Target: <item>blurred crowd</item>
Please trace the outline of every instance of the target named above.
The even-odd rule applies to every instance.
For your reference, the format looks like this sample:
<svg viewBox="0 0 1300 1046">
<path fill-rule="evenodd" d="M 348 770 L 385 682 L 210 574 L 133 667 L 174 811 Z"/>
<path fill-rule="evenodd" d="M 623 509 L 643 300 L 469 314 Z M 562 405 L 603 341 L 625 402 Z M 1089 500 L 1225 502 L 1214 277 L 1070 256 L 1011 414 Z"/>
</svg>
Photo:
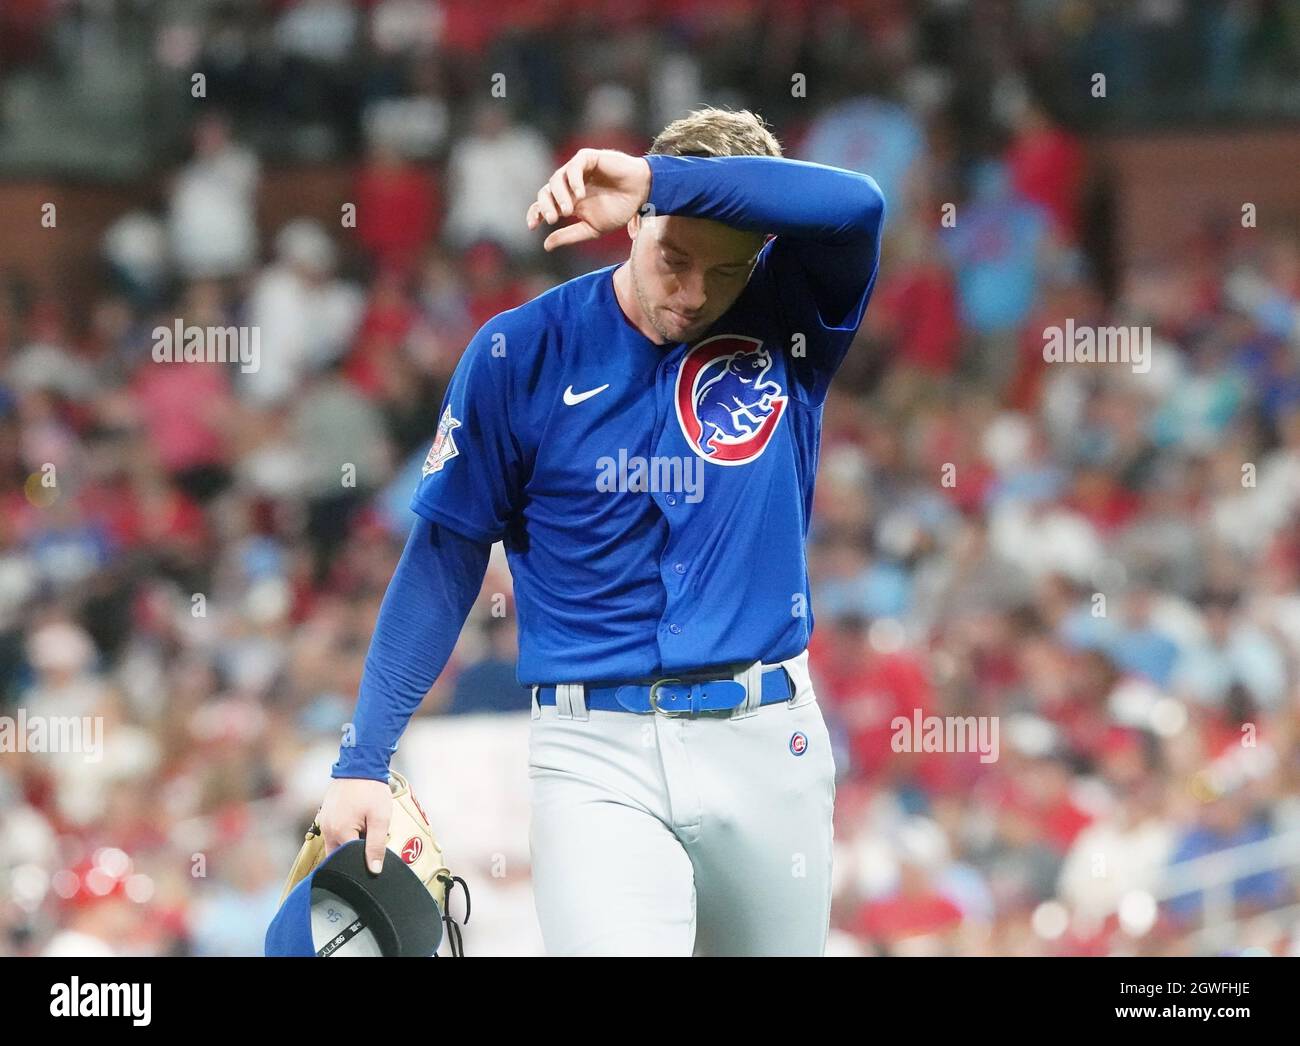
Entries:
<svg viewBox="0 0 1300 1046">
<path fill-rule="evenodd" d="M 1176 253 L 1117 268 L 1101 251 L 1088 141 L 1059 102 L 1064 77 L 1044 77 L 1046 28 L 1109 5 L 900 4 L 775 6 L 761 27 L 743 4 L 583 7 L 382 1 L 175 5 L 197 16 L 157 41 L 162 56 L 187 50 L 209 71 L 209 104 L 195 104 L 185 156 L 96 245 L 102 269 L 93 301 L 0 275 L 0 715 L 95 717 L 105 732 L 99 757 L 0 750 L 0 954 L 257 954 L 297 837 L 327 781 L 304 777 L 350 716 L 374 617 L 411 520 L 405 506 L 433 434 L 441 395 L 469 336 L 486 320 L 572 275 L 626 256 L 620 235 L 548 258 L 522 214 L 555 165 L 582 144 L 642 152 L 662 122 L 703 101 L 760 108 L 791 156 L 871 173 L 889 201 L 884 263 L 868 318 L 829 397 L 809 555 L 814 584 L 812 670 L 838 750 L 834 954 L 1181 954 L 1223 950 L 1300 954 L 1294 838 L 1300 831 L 1300 241 L 1212 216 Z M 479 605 L 419 717 L 527 713 L 528 695 L 515 683 L 510 578 L 497 548 Z M 293 214 L 266 228 L 257 210 L 273 138 L 328 141 L 353 163 L 356 223 L 333 227 Z M 1152 365 L 1045 362 L 1043 329 L 1066 323 L 1149 327 Z M 155 361 L 154 330 L 184 324 L 258 328 L 261 367 Z M 999 754 L 896 751 L 894 719 L 916 713 L 996 723 Z M 30 57 L 57 45 L 59 4 L 6 3 Z M 1169 869 L 1224 850 L 1246 855 L 1237 878 L 1179 887 Z M 1277 13 L 1268 3 L 1203 6 L 1248 28 Z M 1004 48 L 1012 7 L 1022 8 L 1023 50 Z M 789 69 L 809 70 L 808 98 L 792 95 Z M 495 70 L 506 71 L 505 97 L 489 93 Z M 1205 12 L 1176 23 L 1193 39 Z"/>
<path fill-rule="evenodd" d="M 458 138 L 490 79 L 497 97 L 513 98 L 521 118 L 557 144 L 573 133 L 614 132 L 625 126 L 608 107 L 579 118 L 596 87 L 610 81 L 634 87 L 639 130 L 663 125 L 707 91 L 715 102 L 740 101 L 787 129 L 810 118 L 808 99 L 892 90 L 923 110 L 945 92 L 962 150 L 985 150 L 1026 77 L 1040 96 L 1077 126 L 1293 118 L 1300 114 L 1300 12 L 1285 0 L 692 0 L 204 0 L 7 0 L 0 8 L 0 80 L 15 91 L 6 115 L 14 162 L 58 164 L 91 174 L 137 168 L 182 148 L 194 110 L 185 101 L 196 90 L 232 109 L 258 155 L 312 162 L 358 152 L 377 129 L 401 138 L 406 149 L 428 160 L 440 156 Z M 1097 74 L 1105 78 L 1104 106 L 1092 92 Z M 791 93 L 795 73 L 803 78 L 807 96 Z"/>
</svg>

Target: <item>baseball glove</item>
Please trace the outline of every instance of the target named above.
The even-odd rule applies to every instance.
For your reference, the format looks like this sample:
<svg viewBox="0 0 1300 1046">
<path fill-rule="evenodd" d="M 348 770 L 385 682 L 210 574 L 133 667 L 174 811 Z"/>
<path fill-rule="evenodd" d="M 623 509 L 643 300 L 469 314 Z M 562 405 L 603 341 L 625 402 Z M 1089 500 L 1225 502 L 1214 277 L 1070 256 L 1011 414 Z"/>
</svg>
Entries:
<svg viewBox="0 0 1300 1046">
<path fill-rule="evenodd" d="M 451 954 L 459 957 L 464 955 L 460 928 L 448 913 L 448 899 L 452 888 L 458 883 L 464 892 L 466 904 L 464 923 L 469 921 L 470 899 L 467 885 L 461 877 L 453 875 L 447 867 L 427 817 L 403 775 L 391 770 L 389 784 L 393 799 L 387 845 L 417 876 L 435 900 L 446 926 Z M 280 898 L 280 905 L 297 884 L 309 875 L 326 857 L 326 848 L 319 822 L 319 810 L 292 865 Z"/>
</svg>

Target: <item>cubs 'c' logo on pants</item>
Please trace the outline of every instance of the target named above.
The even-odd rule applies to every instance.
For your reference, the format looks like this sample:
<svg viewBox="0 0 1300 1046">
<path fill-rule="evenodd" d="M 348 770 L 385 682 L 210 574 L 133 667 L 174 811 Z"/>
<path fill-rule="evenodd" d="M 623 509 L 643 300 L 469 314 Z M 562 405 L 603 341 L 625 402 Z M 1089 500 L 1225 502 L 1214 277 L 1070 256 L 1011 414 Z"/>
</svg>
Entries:
<svg viewBox="0 0 1300 1046">
<path fill-rule="evenodd" d="M 737 335 L 718 335 L 699 343 L 686 354 L 678 372 L 675 397 L 677 415 L 682 432 L 695 452 L 706 460 L 722 465 L 744 465 L 756 459 L 764 451 L 786 408 L 787 400 L 779 383 L 768 376 L 774 360 L 758 339 Z"/>
</svg>

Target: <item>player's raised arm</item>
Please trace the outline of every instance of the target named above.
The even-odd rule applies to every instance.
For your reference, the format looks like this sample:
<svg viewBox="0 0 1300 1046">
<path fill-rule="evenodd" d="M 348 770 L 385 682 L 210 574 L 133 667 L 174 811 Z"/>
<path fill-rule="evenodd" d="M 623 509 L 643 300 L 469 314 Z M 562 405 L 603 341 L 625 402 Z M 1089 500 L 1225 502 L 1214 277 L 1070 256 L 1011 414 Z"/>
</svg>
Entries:
<svg viewBox="0 0 1300 1046">
<path fill-rule="evenodd" d="M 868 175 L 772 155 L 692 156 L 658 154 L 636 157 L 610 150 L 583 149 L 554 173 L 527 211 L 528 228 L 574 220 L 550 233 L 544 243 L 546 250 L 598 237 L 624 226 L 639 213 L 711 220 L 741 230 L 776 235 L 769 262 L 777 276 L 799 275 L 800 292 L 815 309 L 820 324 L 829 329 L 855 328 L 876 277 L 885 204 L 878 185 Z"/>
<path fill-rule="evenodd" d="M 646 158 L 653 177 L 647 203 L 659 214 L 712 220 L 743 230 L 776 234 L 772 264 L 787 273 L 798 271 L 827 326 L 838 326 L 855 310 L 874 281 L 878 262 L 885 201 L 875 181 L 866 175 L 817 164 L 769 156 L 704 157 L 653 155 Z"/>
<path fill-rule="evenodd" d="M 709 219 L 744 230 L 784 235 L 829 246 L 877 239 L 883 218 L 883 197 L 874 180 L 863 174 L 807 162 L 771 156 L 730 156 L 714 157 L 651 155 L 646 158 L 652 178 L 647 202 L 660 214 Z"/>
<path fill-rule="evenodd" d="M 830 246 L 877 241 L 883 219 L 884 201 L 878 185 L 868 176 L 822 165 L 776 157 L 754 156 L 707 157 L 655 155 L 636 157 L 610 150 L 583 149 L 553 174 L 525 215 L 529 229 L 573 218 L 578 219 L 550 234 L 544 244 L 546 250 L 600 236 L 622 227 L 648 203 L 656 214 L 710 219 L 744 230 L 784 235 Z"/>
<path fill-rule="evenodd" d="M 528 229 L 536 229 L 543 221 L 553 226 L 570 217 L 577 220 L 550 233 L 543 244 L 545 250 L 596 238 L 626 226 L 646 202 L 650 189 L 650 169 L 646 159 L 611 150 L 580 149 L 565 165 L 558 169 L 538 192 L 537 199 L 528 209 L 525 218 Z"/>
</svg>

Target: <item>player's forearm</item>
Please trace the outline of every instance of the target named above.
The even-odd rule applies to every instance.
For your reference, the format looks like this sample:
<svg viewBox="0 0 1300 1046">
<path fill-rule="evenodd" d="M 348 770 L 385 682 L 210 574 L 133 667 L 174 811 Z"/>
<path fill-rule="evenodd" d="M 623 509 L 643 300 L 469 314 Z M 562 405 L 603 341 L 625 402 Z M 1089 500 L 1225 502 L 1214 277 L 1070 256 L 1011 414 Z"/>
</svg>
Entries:
<svg viewBox="0 0 1300 1046">
<path fill-rule="evenodd" d="M 867 257 L 880 232 L 884 203 L 880 190 L 871 177 L 837 168 L 776 157 L 741 156 L 709 158 L 651 155 L 646 157 L 651 169 L 651 186 L 648 201 L 657 214 L 710 219 L 741 229 L 813 241 L 827 246 L 861 244 Z"/>
<path fill-rule="evenodd" d="M 331 776 L 387 780 L 389 762 L 403 730 L 448 661 L 465 620 L 479 592 L 487 565 L 491 545 L 473 541 L 418 517 L 384 597 L 366 660 L 353 725 L 353 745 L 344 744 Z"/>
</svg>

